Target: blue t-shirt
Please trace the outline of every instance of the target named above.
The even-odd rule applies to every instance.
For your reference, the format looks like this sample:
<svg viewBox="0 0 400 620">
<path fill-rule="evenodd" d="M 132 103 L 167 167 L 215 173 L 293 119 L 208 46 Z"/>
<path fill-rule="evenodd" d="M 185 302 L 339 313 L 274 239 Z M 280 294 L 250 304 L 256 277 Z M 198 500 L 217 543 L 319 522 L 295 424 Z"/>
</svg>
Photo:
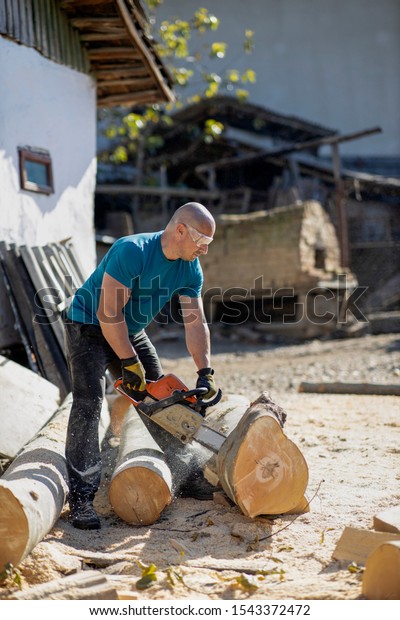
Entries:
<svg viewBox="0 0 400 620">
<path fill-rule="evenodd" d="M 131 290 L 131 295 L 123 311 L 130 335 L 135 334 L 146 327 L 168 301 L 176 294 L 200 298 L 203 281 L 203 276 L 199 260 L 187 261 L 180 259 L 168 260 L 161 250 L 161 232 L 145 233 L 122 237 L 115 242 L 92 274 L 75 293 L 67 315 L 73 321 L 99 325 L 97 314 L 103 278 L 105 272 Z"/>
</svg>

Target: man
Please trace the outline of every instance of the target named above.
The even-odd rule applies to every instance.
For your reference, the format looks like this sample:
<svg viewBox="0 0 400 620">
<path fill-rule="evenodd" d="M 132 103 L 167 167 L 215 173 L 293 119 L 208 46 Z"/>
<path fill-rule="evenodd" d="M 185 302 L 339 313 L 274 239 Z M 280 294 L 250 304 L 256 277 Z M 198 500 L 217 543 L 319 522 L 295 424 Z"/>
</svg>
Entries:
<svg viewBox="0 0 400 620">
<path fill-rule="evenodd" d="M 144 329 L 174 294 L 179 294 L 182 310 L 187 348 L 193 359 L 198 375 L 196 386 L 209 388 L 205 399 L 211 398 L 216 392 L 210 357 L 210 338 L 208 326 L 204 316 L 201 294 L 203 279 L 199 256 L 206 254 L 215 232 L 215 222 L 210 212 L 201 204 L 190 202 L 178 208 L 164 231 L 127 236 L 117 240 L 89 278 L 75 294 L 67 314 L 66 326 L 66 347 L 73 398 L 66 439 L 66 458 L 70 484 L 69 502 L 72 525 L 81 529 L 100 529 L 100 520 L 93 507 L 93 500 L 100 483 L 101 469 L 98 428 L 102 404 L 105 394 L 105 370 L 117 361 L 125 392 L 134 396 L 145 389 L 145 380 L 158 380 L 163 373 L 158 356 Z"/>
</svg>

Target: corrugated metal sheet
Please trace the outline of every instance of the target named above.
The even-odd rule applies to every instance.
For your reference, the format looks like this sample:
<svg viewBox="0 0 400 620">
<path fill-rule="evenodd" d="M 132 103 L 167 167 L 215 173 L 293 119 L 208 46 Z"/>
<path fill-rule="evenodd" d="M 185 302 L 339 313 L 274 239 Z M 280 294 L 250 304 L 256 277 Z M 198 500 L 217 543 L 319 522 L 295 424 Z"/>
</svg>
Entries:
<svg viewBox="0 0 400 620">
<path fill-rule="evenodd" d="M 90 65 L 87 53 L 81 43 L 78 30 L 73 27 L 56 0 L 0 0 L 0 34 L 7 36 L 12 39 L 29 47 L 34 48 L 46 57 L 56 62 L 64 64 L 84 73 L 89 73 Z"/>
</svg>

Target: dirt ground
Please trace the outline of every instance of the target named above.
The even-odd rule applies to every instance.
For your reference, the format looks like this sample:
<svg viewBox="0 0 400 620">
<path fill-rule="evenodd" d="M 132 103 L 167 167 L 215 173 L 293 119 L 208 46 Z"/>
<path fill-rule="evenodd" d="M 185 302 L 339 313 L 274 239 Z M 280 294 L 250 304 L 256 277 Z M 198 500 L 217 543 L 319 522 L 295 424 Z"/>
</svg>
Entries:
<svg viewBox="0 0 400 620">
<path fill-rule="evenodd" d="M 400 504 L 400 401 L 398 396 L 370 396 L 298 393 L 300 381 L 338 381 L 398 384 L 400 375 L 400 334 L 366 335 L 352 339 L 318 340 L 289 345 L 247 341 L 246 330 L 234 338 L 213 337 L 213 362 L 216 380 L 225 393 L 242 394 L 253 400 L 265 389 L 288 414 L 284 432 L 301 450 L 309 466 L 309 483 L 306 494 L 310 504 L 309 512 L 294 516 L 246 518 L 236 506 L 226 506 L 211 501 L 176 498 L 153 526 L 137 527 L 122 522 L 112 511 L 107 499 L 107 475 L 95 501 L 102 518 L 102 530 L 88 533 L 75 530 L 68 522 L 68 505 L 53 529 L 19 567 L 23 590 L 80 570 L 95 569 L 103 571 L 119 590 L 128 591 L 138 600 L 223 599 L 297 599 L 361 599 L 362 569 L 332 559 L 332 553 L 346 525 L 371 530 L 373 516 L 384 509 Z M 173 372 L 193 388 L 195 368 L 180 338 L 157 342 L 165 372 Z M 142 590 L 135 586 L 143 573 L 137 561 L 147 566 L 154 564 L 156 579 L 149 588 Z M 117 440 L 109 435 L 105 444 L 104 461 L 111 467 L 117 451 Z M 0 598 L 7 598 L 16 588 L 6 581 L 0 589 Z"/>
</svg>

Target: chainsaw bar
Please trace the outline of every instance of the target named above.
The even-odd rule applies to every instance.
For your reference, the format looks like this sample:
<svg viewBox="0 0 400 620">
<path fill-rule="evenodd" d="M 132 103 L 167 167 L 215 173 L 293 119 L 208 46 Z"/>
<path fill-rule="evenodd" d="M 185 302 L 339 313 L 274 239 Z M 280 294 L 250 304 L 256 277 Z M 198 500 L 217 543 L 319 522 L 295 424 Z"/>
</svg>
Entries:
<svg viewBox="0 0 400 620">
<path fill-rule="evenodd" d="M 140 413 L 161 427 L 180 441 L 185 444 L 194 440 L 214 453 L 218 452 L 226 437 L 204 424 L 205 417 L 191 405 L 185 403 L 185 398 L 190 397 L 194 392 L 203 393 L 204 388 L 180 393 L 178 391 L 166 398 L 159 401 L 154 400 L 150 395 L 146 396 L 142 401 L 137 402 L 126 393 L 123 389 L 120 381 L 117 381 L 114 387 L 131 402 Z"/>
</svg>

